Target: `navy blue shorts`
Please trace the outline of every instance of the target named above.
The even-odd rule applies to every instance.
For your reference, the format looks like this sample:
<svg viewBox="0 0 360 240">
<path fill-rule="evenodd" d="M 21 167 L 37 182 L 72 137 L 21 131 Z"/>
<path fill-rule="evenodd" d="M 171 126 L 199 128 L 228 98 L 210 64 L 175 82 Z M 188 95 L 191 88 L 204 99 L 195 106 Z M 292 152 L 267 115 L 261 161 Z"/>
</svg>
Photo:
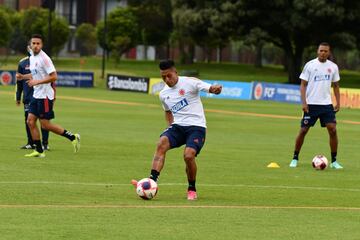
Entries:
<svg viewBox="0 0 360 240">
<path fill-rule="evenodd" d="M 35 115 L 37 117 L 41 119 L 47 119 L 49 120 L 54 118 L 53 105 L 53 100 L 45 99 L 37 99 L 33 98 L 30 103 L 29 113 L 31 113 Z"/>
<path fill-rule="evenodd" d="M 327 123 L 335 123 L 336 125 L 336 119 L 335 112 L 333 106 L 334 105 L 308 105 L 309 109 L 308 113 L 303 112 L 303 117 L 301 121 L 301 127 L 310 127 L 314 126 L 318 119 L 320 119 L 321 127 L 325 127 Z"/>
<path fill-rule="evenodd" d="M 160 137 L 165 136 L 167 136 L 169 140 L 170 144 L 170 148 L 176 148 L 186 144 L 186 148 L 187 147 L 193 148 L 195 151 L 196 149 L 196 154 L 197 156 L 200 152 L 205 142 L 206 132 L 206 128 L 197 126 L 181 126 L 174 124 L 173 124 L 160 135 Z"/>
</svg>

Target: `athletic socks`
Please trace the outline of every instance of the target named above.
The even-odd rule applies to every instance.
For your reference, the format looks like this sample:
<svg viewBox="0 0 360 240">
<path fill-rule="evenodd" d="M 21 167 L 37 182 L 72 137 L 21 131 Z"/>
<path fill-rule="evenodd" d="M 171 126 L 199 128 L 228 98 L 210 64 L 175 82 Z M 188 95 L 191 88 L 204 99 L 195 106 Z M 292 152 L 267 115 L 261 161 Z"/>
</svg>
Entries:
<svg viewBox="0 0 360 240">
<path fill-rule="evenodd" d="M 63 136 L 67 138 L 71 141 L 75 140 L 75 135 L 68 131 L 64 129 L 64 131 L 62 135 Z"/>
<path fill-rule="evenodd" d="M 195 182 L 197 181 L 188 181 L 188 191 L 195 191 L 196 192 Z"/>
<path fill-rule="evenodd" d="M 331 161 L 332 163 L 336 161 L 337 159 L 337 152 L 331 152 L 331 158 L 332 160 Z"/>
<path fill-rule="evenodd" d="M 46 145 L 48 144 L 49 132 L 49 131 L 42 128 L 41 129 L 42 138 L 42 142 L 45 146 Z"/>
<path fill-rule="evenodd" d="M 155 181 L 156 182 L 157 182 L 160 172 L 157 171 L 153 169 L 152 168 L 151 173 L 149 178 Z"/>
<path fill-rule="evenodd" d="M 294 151 L 293 159 L 298 160 L 299 151 Z"/>
<path fill-rule="evenodd" d="M 157 171 L 153 169 L 152 168 L 151 173 L 149 178 L 155 181 L 156 182 L 157 182 L 160 172 Z M 188 181 L 188 191 L 196 191 L 196 187 L 195 185 L 196 181 Z"/>
<path fill-rule="evenodd" d="M 26 125 L 26 133 L 27 131 L 28 144 L 33 145 L 34 144 L 32 138 L 30 130 L 27 124 Z"/>
<path fill-rule="evenodd" d="M 36 145 L 36 151 L 40 153 L 43 153 L 43 149 L 41 143 L 41 141 L 39 140 L 34 140 L 34 144 Z"/>
</svg>

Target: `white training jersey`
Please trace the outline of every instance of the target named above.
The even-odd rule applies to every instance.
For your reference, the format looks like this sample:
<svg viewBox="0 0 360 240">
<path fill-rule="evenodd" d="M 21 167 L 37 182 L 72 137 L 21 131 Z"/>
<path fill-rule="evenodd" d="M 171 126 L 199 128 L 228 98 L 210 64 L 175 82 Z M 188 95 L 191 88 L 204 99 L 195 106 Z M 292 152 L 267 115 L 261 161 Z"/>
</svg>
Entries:
<svg viewBox="0 0 360 240">
<path fill-rule="evenodd" d="M 299 78 L 308 82 L 306 93 L 306 98 L 307 104 L 323 105 L 327 105 L 332 104 L 331 93 L 331 84 L 340 80 L 338 66 L 330 60 L 326 60 L 325 62 L 321 62 L 316 58 L 306 63 L 306 64 Z"/>
<path fill-rule="evenodd" d="M 171 87 L 166 85 L 160 92 L 159 96 L 163 107 L 165 111 L 171 111 L 174 118 L 173 124 L 177 124 L 181 126 L 195 126 L 206 127 L 206 121 L 203 106 L 200 97 L 199 92 L 204 91 L 209 92 L 211 85 L 200 80 L 196 78 L 188 77 L 182 77 L 178 76 L 178 81 L 175 86 Z"/>
<path fill-rule="evenodd" d="M 30 70 L 32 75 L 32 79 L 37 80 L 41 80 L 45 78 L 51 73 L 56 71 L 51 59 L 50 58 L 45 52 L 41 50 L 37 55 L 31 55 L 30 58 Z M 53 100 L 55 96 L 55 92 L 53 88 L 51 83 L 44 83 L 46 84 L 41 84 L 33 86 L 34 90 L 33 97 L 37 99 L 43 99 L 47 98 L 51 100 Z"/>
</svg>

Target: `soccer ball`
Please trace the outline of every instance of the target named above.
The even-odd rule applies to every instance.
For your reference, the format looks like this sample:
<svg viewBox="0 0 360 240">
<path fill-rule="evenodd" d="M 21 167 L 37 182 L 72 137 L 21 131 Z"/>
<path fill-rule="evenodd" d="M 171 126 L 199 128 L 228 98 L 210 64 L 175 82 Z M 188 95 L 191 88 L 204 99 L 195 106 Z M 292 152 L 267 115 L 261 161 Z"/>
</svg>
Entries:
<svg viewBox="0 0 360 240">
<path fill-rule="evenodd" d="M 328 165 L 328 161 L 326 157 L 322 155 L 317 155 L 313 158 L 312 163 L 312 165 L 315 169 L 320 170 L 324 170 Z"/>
<path fill-rule="evenodd" d="M 149 200 L 155 197 L 158 191 L 158 187 L 156 182 L 153 180 L 149 178 L 144 178 L 139 181 L 138 182 L 136 188 L 136 192 L 138 196 L 146 200 Z"/>
</svg>

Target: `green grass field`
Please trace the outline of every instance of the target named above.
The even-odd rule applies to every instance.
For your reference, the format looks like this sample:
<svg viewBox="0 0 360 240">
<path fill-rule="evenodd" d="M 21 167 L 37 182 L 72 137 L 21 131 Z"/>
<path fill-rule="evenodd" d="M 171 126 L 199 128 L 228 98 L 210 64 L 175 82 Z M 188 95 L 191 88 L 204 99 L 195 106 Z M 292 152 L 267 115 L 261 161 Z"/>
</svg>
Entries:
<svg viewBox="0 0 360 240">
<path fill-rule="evenodd" d="M 18 149 L 26 141 L 23 119 L 23 108 L 14 106 L 13 87 L 0 86 L 1 132 L 0 159 L 0 239 L 90 239 L 317 239 L 360 239 L 360 203 L 360 166 L 358 150 L 360 131 L 360 110 L 342 109 L 338 116 L 338 131 L 340 142 L 338 157 L 345 169 L 317 171 L 312 168 L 311 161 L 313 155 L 323 153 L 330 159 L 327 131 L 317 126 L 309 132 L 301 153 L 299 167 L 292 170 L 288 166 L 292 156 L 294 139 L 299 129 L 300 106 L 273 102 L 203 99 L 207 117 L 208 127 L 206 144 L 197 159 L 198 167 L 197 185 L 199 200 L 191 203 L 186 200 L 186 186 L 185 167 L 182 158 L 182 148 L 172 150 L 168 153 L 166 163 L 159 180 L 159 192 L 155 199 L 147 201 L 138 198 L 129 182 L 133 178 L 140 179 L 149 175 L 151 161 L 158 137 L 165 127 L 163 112 L 157 97 L 143 94 L 109 91 L 101 89 L 78 89 L 58 88 L 55 108 L 56 118 L 53 122 L 82 135 L 82 145 L 79 154 L 73 154 L 71 143 L 65 138 L 50 134 L 50 150 L 45 159 L 27 159 L 22 156 L 29 151 Z M 265 167 L 271 162 L 277 162 L 282 168 L 272 169 Z M 269 114 L 285 116 L 284 118 L 274 118 Z"/>
</svg>

